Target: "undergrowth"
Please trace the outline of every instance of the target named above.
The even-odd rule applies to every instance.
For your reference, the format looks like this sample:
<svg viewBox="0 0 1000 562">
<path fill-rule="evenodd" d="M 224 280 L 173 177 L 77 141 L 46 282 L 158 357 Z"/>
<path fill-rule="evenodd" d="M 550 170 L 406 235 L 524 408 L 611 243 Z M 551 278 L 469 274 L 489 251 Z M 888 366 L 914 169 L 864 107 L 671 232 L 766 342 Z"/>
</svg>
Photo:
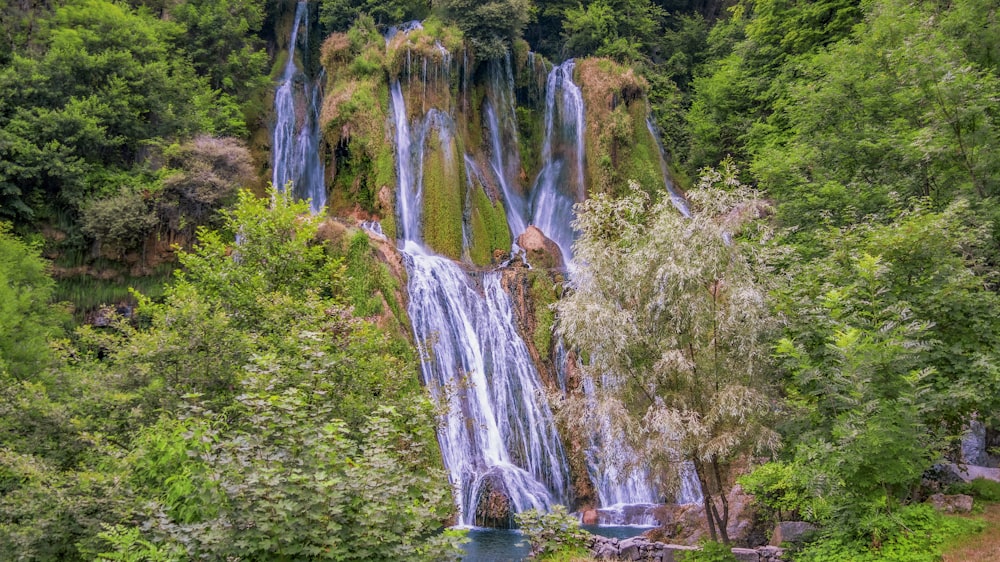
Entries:
<svg viewBox="0 0 1000 562">
<path fill-rule="evenodd" d="M 794 555 L 794 562 L 932 562 L 940 560 L 945 541 L 982 531 L 985 526 L 984 522 L 939 514 L 930 506 L 923 503 L 904 507 L 892 516 L 888 516 L 894 524 L 895 532 L 879 544 L 838 536 L 832 536 L 812 542 Z"/>
</svg>

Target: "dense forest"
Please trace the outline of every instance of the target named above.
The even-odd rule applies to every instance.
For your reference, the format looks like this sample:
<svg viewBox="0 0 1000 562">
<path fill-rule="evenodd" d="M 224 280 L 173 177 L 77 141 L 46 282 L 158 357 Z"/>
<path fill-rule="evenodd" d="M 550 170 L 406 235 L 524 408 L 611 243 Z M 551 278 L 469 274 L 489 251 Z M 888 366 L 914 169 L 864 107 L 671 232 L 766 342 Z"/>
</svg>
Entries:
<svg viewBox="0 0 1000 562">
<path fill-rule="evenodd" d="M 988 0 L 660 0 L 318 0 L 304 3 L 306 35 L 295 55 L 296 3 L 278 0 L 0 0 L 0 560 L 449 560 L 462 558 L 461 502 L 446 447 L 447 398 L 466 390 L 430 383 L 428 349 L 439 334 L 421 335 L 415 285 L 422 262 L 402 250 L 412 243 L 462 266 L 486 295 L 495 269 L 514 302 L 525 349 L 543 381 L 535 394 L 566 446 L 564 501 L 572 512 L 597 508 L 596 479 L 580 444 L 599 415 L 633 454 L 623 464 L 652 471 L 665 503 L 678 499 L 677 465 L 690 463 L 710 541 L 745 544 L 746 537 L 728 536 L 734 487 L 750 496 L 757 527 L 793 518 L 815 525 L 810 541 L 788 553 L 791 560 L 939 560 L 942 543 L 982 529 L 980 523 L 937 513 L 923 500 L 942 490 L 1000 501 L 1000 483 L 962 482 L 951 473 L 954 462 L 997 466 L 1000 432 L 1000 122 L 1000 2 Z M 518 211 L 503 174 L 529 185 L 547 172 L 543 160 L 562 153 L 544 116 L 547 74 L 581 86 L 576 216 L 551 227 L 538 255 L 513 226 Z M 297 81 L 320 83 L 326 207 L 317 213 L 274 180 L 275 87 L 298 64 Z M 408 222 L 402 143 L 407 107 L 448 124 L 426 134 L 445 149 L 421 151 L 423 214 Z M 568 560 L 587 543 L 560 508 L 516 515 L 539 556 Z M 976 458 L 964 458 L 962 444 L 972 428 L 982 437 Z M 708 542 L 695 560 L 727 555 Z"/>
</svg>

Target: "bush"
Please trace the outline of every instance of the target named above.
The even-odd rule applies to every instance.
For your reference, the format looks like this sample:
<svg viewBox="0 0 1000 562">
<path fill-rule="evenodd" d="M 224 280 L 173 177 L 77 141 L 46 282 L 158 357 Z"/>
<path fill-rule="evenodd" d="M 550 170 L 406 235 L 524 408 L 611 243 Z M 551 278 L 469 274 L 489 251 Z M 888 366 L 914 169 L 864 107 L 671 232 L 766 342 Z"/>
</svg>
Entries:
<svg viewBox="0 0 1000 562">
<path fill-rule="evenodd" d="M 975 499 L 988 502 L 1000 502 L 1000 482 L 993 481 L 983 478 L 976 478 L 970 482 L 955 484 L 948 487 L 948 492 L 954 494 L 965 494 L 973 496 Z"/>
<path fill-rule="evenodd" d="M 942 547 L 948 539 L 981 531 L 985 526 L 984 522 L 939 514 L 926 504 L 917 504 L 904 507 L 894 513 L 869 524 L 879 529 L 880 533 L 873 533 L 874 538 L 871 543 L 841 535 L 830 536 L 809 544 L 795 556 L 796 562 L 928 562 L 940 560 Z"/>
<path fill-rule="evenodd" d="M 542 513 L 534 509 L 516 514 L 515 518 L 518 526 L 530 543 L 532 556 L 544 560 L 552 560 L 568 556 L 585 555 L 587 542 L 590 537 L 589 533 L 579 528 L 579 520 L 567 514 L 565 506 L 555 505 L 550 513 Z"/>
</svg>

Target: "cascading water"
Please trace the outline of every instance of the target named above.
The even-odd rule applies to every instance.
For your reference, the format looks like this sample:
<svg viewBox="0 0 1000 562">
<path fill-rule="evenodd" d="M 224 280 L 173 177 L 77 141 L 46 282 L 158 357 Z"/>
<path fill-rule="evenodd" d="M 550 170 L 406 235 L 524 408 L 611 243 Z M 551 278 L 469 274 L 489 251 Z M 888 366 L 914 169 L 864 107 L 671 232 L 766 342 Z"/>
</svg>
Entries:
<svg viewBox="0 0 1000 562">
<path fill-rule="evenodd" d="M 546 83 L 545 135 L 542 154 L 542 168 L 531 191 L 531 221 L 560 247 L 568 269 L 572 271 L 572 245 L 576 235 L 570 224 L 574 217 L 573 205 L 586 197 L 584 169 L 585 139 L 584 106 L 582 92 L 573 80 L 574 60 L 569 60 L 549 71 Z M 601 508 L 599 512 L 602 524 L 655 524 L 651 508 L 662 501 L 662 496 L 652 483 L 648 471 L 638 468 L 618 468 L 636 465 L 636 452 L 628 446 L 622 436 L 614 434 L 608 419 L 596 423 L 587 455 L 591 479 L 596 489 Z M 700 488 L 690 462 L 680 466 L 680 485 L 677 495 L 678 503 L 695 503 L 701 500 Z M 651 123 L 647 120 L 648 129 L 660 147 L 661 166 L 668 191 L 675 205 L 685 216 L 689 216 L 685 200 L 674 191 L 658 137 Z M 565 381 L 565 354 L 559 342 L 557 349 L 560 381 Z M 586 395 L 593 396 L 593 387 L 584 388 Z"/>
<path fill-rule="evenodd" d="M 516 329 L 512 302 L 501 286 L 499 272 L 483 273 L 479 285 L 453 261 L 433 254 L 424 247 L 421 217 L 425 152 L 452 145 L 453 121 L 449 115 L 434 108 L 411 120 L 400 80 L 393 80 L 390 89 L 390 111 L 395 127 L 398 185 L 397 206 L 401 245 L 408 271 L 409 313 L 420 354 L 423 379 L 435 399 L 448 408 L 438 435 L 445 465 L 455 489 L 460 525 L 511 525 L 510 515 L 531 508 L 546 510 L 556 503 L 567 503 L 569 492 L 569 469 L 535 366 Z"/>
<path fill-rule="evenodd" d="M 661 138 L 651 119 L 647 117 L 646 122 L 647 128 L 654 140 L 658 148 L 659 161 L 664 180 L 665 186 L 671 198 L 671 201 L 675 208 L 685 217 L 690 218 L 691 216 L 687 201 L 684 198 L 676 189 L 671 179 L 666 157 L 666 152 L 663 146 Z"/>
<path fill-rule="evenodd" d="M 570 59 L 552 70 L 549 74 L 546 83 L 545 133 L 542 156 L 543 165 L 532 190 L 532 223 L 558 245 L 567 264 L 571 263 L 573 242 L 576 236 L 570 224 L 574 217 L 573 205 L 585 198 L 584 173 L 584 104 L 581 90 L 573 81 L 574 60 Z"/>
<path fill-rule="evenodd" d="M 273 170 L 272 181 L 274 186 L 283 190 L 290 181 L 296 197 L 301 199 L 310 198 L 313 213 L 321 213 L 325 206 L 326 194 L 324 182 L 324 167 L 321 160 L 319 115 L 322 104 L 322 92 L 318 84 L 322 77 L 322 73 L 313 83 L 296 64 L 295 56 L 301 28 L 303 43 L 307 44 L 309 27 L 308 2 L 300 0 L 296 7 L 288 50 L 288 56 L 280 83 L 275 94 L 275 112 L 276 120 L 272 137 Z"/>
<path fill-rule="evenodd" d="M 505 210 L 512 236 L 515 240 L 526 229 L 528 216 L 528 206 L 516 180 L 520 167 L 519 156 L 517 152 L 517 134 L 512 72 L 509 53 L 502 62 L 494 60 L 489 62 L 489 75 L 490 81 L 484 108 L 491 149 L 490 164 L 503 193 Z"/>
</svg>

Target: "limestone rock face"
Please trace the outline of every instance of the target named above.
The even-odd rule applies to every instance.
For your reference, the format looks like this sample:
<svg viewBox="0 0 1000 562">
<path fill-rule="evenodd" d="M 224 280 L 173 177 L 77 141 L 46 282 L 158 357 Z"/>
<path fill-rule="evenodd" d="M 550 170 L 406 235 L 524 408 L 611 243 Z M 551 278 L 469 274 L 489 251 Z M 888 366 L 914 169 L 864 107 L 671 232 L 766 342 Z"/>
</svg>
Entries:
<svg viewBox="0 0 1000 562">
<path fill-rule="evenodd" d="M 534 226 L 529 226 L 517 239 L 517 244 L 525 250 L 528 262 L 534 267 L 546 269 L 561 269 L 565 267 L 563 256 L 557 244 L 546 236 L 541 230 Z"/>
<path fill-rule="evenodd" d="M 966 513 L 972 510 L 973 504 L 973 498 L 968 495 L 960 494 L 954 495 L 934 494 L 927 500 L 937 511 L 947 513 Z"/>
</svg>

